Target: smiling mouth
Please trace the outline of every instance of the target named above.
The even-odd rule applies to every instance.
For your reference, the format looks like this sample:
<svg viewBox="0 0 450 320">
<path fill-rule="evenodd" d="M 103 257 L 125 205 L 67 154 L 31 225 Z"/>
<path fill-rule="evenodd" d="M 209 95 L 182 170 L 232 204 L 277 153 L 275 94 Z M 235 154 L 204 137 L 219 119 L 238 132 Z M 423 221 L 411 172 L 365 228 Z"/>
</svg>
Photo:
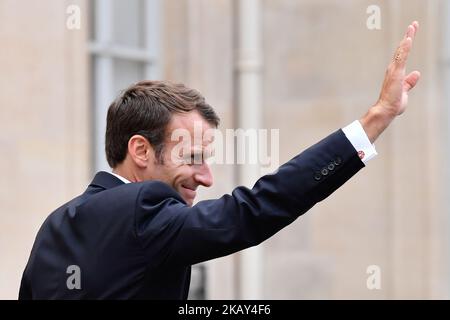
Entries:
<svg viewBox="0 0 450 320">
<path fill-rule="evenodd" d="M 187 187 L 187 186 L 182 185 L 180 186 L 184 189 L 184 193 L 190 198 L 195 198 L 196 194 L 196 190 L 192 188 Z"/>
</svg>

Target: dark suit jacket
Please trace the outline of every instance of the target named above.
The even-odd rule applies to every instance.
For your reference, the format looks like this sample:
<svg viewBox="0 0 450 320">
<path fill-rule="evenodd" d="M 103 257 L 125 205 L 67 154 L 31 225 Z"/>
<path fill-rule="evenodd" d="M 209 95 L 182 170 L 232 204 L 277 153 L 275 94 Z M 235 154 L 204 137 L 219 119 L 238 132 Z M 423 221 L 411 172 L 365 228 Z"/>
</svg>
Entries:
<svg viewBox="0 0 450 320">
<path fill-rule="evenodd" d="M 109 173 L 99 172 L 83 194 L 57 209 L 46 219 L 38 233 L 27 265 L 23 274 L 19 295 L 19 299 L 186 299 L 189 289 L 191 265 L 233 253 L 260 243 L 291 223 L 315 204 L 331 194 L 364 166 L 353 147 L 342 131 L 338 130 L 280 167 L 276 173 L 264 176 L 258 180 L 252 189 L 237 187 L 232 193 L 215 200 L 201 201 L 192 207 L 188 206 L 174 189 L 162 182 L 152 181 L 125 184 Z M 66 282 L 73 273 L 66 269 L 73 265 L 80 267 L 80 289 L 69 289 Z"/>
</svg>

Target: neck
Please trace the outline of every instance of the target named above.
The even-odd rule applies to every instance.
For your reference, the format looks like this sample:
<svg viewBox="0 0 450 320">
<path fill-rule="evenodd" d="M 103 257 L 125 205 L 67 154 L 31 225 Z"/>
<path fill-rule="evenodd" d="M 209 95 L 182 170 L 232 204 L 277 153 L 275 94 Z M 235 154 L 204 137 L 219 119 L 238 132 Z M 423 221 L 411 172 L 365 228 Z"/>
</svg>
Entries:
<svg viewBox="0 0 450 320">
<path fill-rule="evenodd" d="M 131 182 L 138 182 L 142 181 L 138 176 L 133 170 L 122 165 L 119 165 L 114 168 L 113 168 L 112 172 L 123 177 Z"/>
</svg>

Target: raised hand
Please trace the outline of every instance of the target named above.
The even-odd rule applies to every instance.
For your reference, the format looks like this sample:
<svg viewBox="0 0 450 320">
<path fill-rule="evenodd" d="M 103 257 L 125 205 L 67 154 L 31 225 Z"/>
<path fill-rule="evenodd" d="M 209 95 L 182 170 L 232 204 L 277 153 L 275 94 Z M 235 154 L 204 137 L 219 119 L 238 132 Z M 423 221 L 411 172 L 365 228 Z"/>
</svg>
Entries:
<svg viewBox="0 0 450 320">
<path fill-rule="evenodd" d="M 415 21 L 409 25 L 405 34 L 396 51 L 392 60 L 387 69 L 380 96 L 377 102 L 360 121 L 371 142 L 374 142 L 378 137 L 386 128 L 395 117 L 403 113 L 407 107 L 408 97 L 408 93 L 417 83 L 420 77 L 420 72 L 414 71 L 406 75 L 406 62 L 411 49 L 414 38 L 419 27 L 418 21 Z"/>
</svg>

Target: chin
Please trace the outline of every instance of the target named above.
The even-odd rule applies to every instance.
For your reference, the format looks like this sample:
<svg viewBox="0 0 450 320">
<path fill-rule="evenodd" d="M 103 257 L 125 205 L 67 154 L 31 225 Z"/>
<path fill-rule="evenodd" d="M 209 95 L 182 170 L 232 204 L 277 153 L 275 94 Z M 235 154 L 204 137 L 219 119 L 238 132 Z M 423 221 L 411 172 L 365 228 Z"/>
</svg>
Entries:
<svg viewBox="0 0 450 320">
<path fill-rule="evenodd" d="M 182 199 L 183 199 L 186 204 L 187 205 L 191 207 L 193 205 L 194 199 L 192 197 L 188 197 L 188 196 L 180 192 L 180 195 Z"/>
</svg>

